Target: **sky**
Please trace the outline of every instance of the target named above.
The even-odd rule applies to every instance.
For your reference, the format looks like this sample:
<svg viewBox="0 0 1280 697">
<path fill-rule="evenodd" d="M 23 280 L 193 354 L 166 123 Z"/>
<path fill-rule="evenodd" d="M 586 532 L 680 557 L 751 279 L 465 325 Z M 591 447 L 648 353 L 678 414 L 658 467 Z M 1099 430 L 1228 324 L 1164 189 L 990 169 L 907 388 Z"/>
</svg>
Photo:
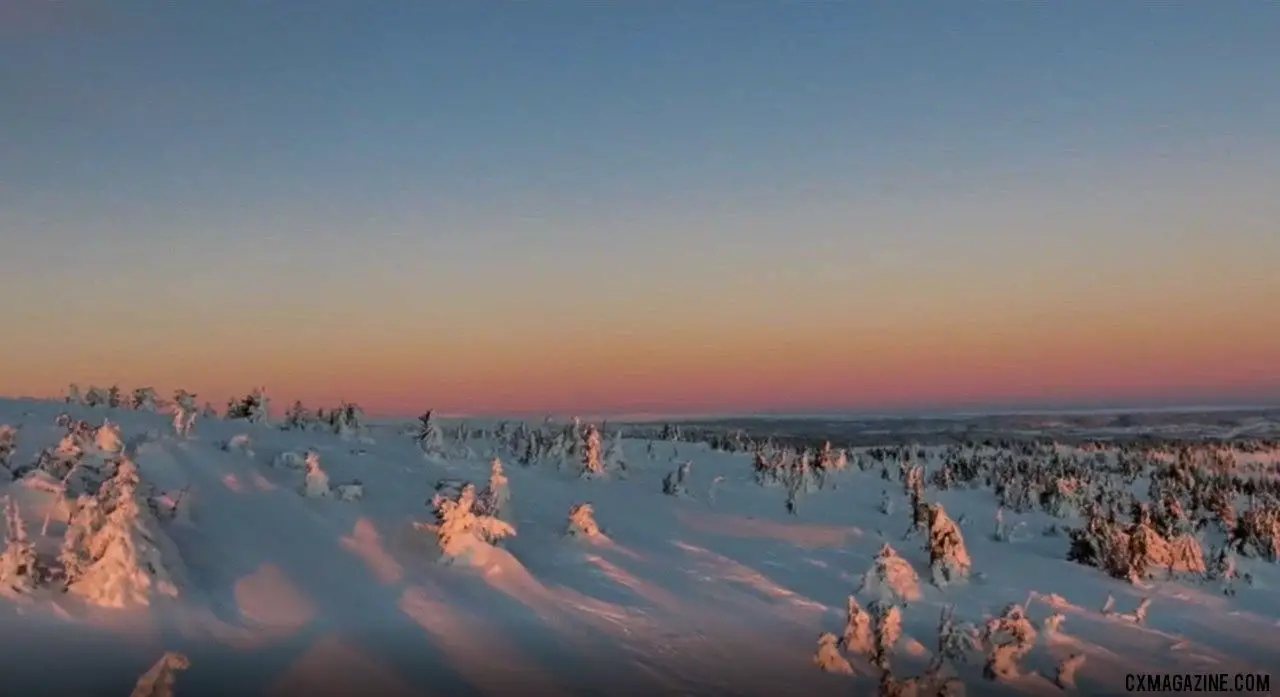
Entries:
<svg viewBox="0 0 1280 697">
<path fill-rule="evenodd" d="M 260 384 L 280 403 L 358 401 L 371 414 L 661 413 L 872 412 L 978 407 L 1280 403 L 1280 25 L 1280 4 L 1265 2 L 803 2 L 648 0 L 642 2 L 349 0 L 176 2 L 0 0 L 0 394 L 56 396 L 70 383 L 189 389 L 217 403 Z"/>
</svg>

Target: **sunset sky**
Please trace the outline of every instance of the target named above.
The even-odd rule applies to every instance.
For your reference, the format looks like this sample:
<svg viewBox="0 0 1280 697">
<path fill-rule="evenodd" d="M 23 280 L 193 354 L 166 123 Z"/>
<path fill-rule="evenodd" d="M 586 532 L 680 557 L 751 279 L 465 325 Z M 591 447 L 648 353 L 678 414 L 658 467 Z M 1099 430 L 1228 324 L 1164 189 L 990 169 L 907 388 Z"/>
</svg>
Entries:
<svg viewBox="0 0 1280 697">
<path fill-rule="evenodd" d="M 369 413 L 684 413 L 938 410 L 993 407 L 1280 403 L 1280 3 L 1268 2 L 785 2 L 662 0 L 623 3 L 386 1 L 0 2 L 0 394 L 57 395 L 70 383 L 189 389 L 216 403 L 262 383 L 276 402 L 357 400 Z"/>
</svg>

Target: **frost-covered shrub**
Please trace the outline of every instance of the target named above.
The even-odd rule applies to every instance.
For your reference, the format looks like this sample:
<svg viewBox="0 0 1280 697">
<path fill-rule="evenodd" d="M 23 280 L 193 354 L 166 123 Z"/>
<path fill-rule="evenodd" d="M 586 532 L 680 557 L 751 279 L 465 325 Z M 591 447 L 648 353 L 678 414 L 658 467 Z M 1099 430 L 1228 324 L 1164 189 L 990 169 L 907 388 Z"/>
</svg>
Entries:
<svg viewBox="0 0 1280 697">
<path fill-rule="evenodd" d="M 670 496 L 684 497 L 688 497 L 687 480 L 691 467 L 692 462 L 685 462 L 676 470 L 669 473 L 664 477 L 662 485 L 663 493 Z"/>
<path fill-rule="evenodd" d="M 232 453 L 236 453 L 248 457 L 254 457 L 254 452 L 252 446 L 252 442 L 248 434 L 237 434 L 223 443 L 222 450 Z"/>
<path fill-rule="evenodd" d="M 272 461 L 272 466 L 279 468 L 305 470 L 307 466 L 306 461 L 311 451 L 304 452 L 288 451 L 277 454 Z"/>
<path fill-rule="evenodd" d="M 876 556 L 873 567 L 862 578 L 859 593 L 871 594 L 880 604 L 901 602 L 905 603 L 917 601 L 922 597 L 918 587 L 919 581 L 918 576 L 908 561 L 901 556 L 886 542 Z"/>
<path fill-rule="evenodd" d="M 594 507 L 587 502 L 573 506 L 569 513 L 566 536 L 579 538 L 594 539 L 602 537 L 600 529 L 594 518 Z"/>
<path fill-rule="evenodd" d="M 363 484 L 359 479 L 349 482 L 336 484 L 332 486 L 332 490 L 338 500 L 346 502 L 352 502 L 362 500 L 364 493 Z"/>
<path fill-rule="evenodd" d="M 184 654 L 173 652 L 166 652 L 150 669 L 139 678 L 130 697 L 174 697 L 174 687 L 178 673 L 184 671 L 190 667 L 190 661 Z"/>
<path fill-rule="evenodd" d="M 476 553 L 505 538 L 516 534 L 515 527 L 495 517 L 480 514 L 476 512 L 477 495 L 474 485 L 468 483 L 463 485 L 455 500 L 438 493 L 432 500 L 436 515 L 436 525 L 430 528 L 437 536 L 442 562 L 471 561 Z"/>
<path fill-rule="evenodd" d="M 825 632 L 818 637 L 818 647 L 814 659 L 815 665 L 825 672 L 848 675 L 853 675 L 854 671 L 849 663 L 840 653 L 838 649 L 838 639 L 833 633 Z"/>
<path fill-rule="evenodd" d="M 6 497 L 4 509 L 6 528 L 4 551 L 0 553 L 0 586 L 18 592 L 30 591 L 42 583 L 46 574 L 39 564 L 35 546 L 29 538 L 18 505 L 10 497 Z"/>
</svg>

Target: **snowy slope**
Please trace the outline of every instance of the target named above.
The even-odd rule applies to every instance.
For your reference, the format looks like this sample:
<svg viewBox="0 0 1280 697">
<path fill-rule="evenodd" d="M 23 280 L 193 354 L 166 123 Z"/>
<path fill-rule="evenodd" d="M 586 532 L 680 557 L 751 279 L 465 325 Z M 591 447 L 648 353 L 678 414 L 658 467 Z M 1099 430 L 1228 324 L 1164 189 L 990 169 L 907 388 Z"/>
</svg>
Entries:
<svg viewBox="0 0 1280 697">
<path fill-rule="evenodd" d="M 977 576 L 943 590 L 928 584 L 928 556 L 919 537 L 903 540 L 911 515 L 900 485 L 880 479 L 878 468 L 842 471 L 821 491 L 804 496 L 796 516 L 787 514 L 784 491 L 755 484 L 749 455 L 718 453 L 697 444 L 625 442 L 629 475 L 584 481 L 572 465 L 518 465 L 514 453 L 500 452 L 510 481 L 512 521 L 519 532 L 478 567 L 437 563 L 434 538 L 412 525 L 433 520 L 427 502 L 439 478 L 457 477 L 485 485 L 492 455 L 486 442 L 470 443 L 476 458 L 426 459 L 410 437 L 379 428 L 362 442 L 238 422 L 198 420 L 192 438 L 177 439 L 166 415 L 29 401 L 0 401 L 0 423 L 19 428 L 14 466 L 28 463 L 63 436 L 54 421 L 61 411 L 97 424 L 106 416 L 118 423 L 144 481 L 173 497 L 183 490 L 184 515 L 162 526 L 180 558 L 182 582 L 178 599 L 158 597 L 148 606 L 116 611 L 87 605 L 75 596 L 48 589 L 0 600 L 0 674 L 13 694 L 128 694 L 135 682 L 166 650 L 182 652 L 192 665 L 177 678 L 176 695 L 331 695 L 371 692 L 390 695 L 609 694 L 874 694 L 877 680 L 859 664 L 857 677 L 821 673 L 812 662 L 819 633 L 842 631 L 846 601 L 886 540 L 920 572 L 923 598 L 904 609 L 904 638 L 895 652 L 894 671 L 906 675 L 922 672 L 936 647 L 939 613 L 953 603 L 959 619 L 981 623 L 1010 603 L 1025 603 L 1034 622 L 1060 611 L 1067 617 L 1056 637 L 1043 634 L 1016 681 L 995 684 L 981 678 L 981 659 L 958 669 L 970 689 L 987 694 L 1056 694 L 1055 667 L 1070 654 L 1088 655 L 1075 680 L 1081 693 L 1122 694 L 1126 672 L 1269 672 L 1279 665 L 1280 578 L 1271 565 L 1253 561 L 1254 585 L 1229 598 L 1211 585 L 1180 581 L 1137 587 L 1065 560 L 1067 539 L 1039 534 L 1053 520 L 1044 514 L 1004 515 L 1014 539 L 994 542 L 995 499 L 989 490 L 929 491 L 961 524 Z M 55 555 L 65 523 L 65 507 L 27 478 L 0 485 L 17 503 L 42 555 Z M 303 498 L 301 471 L 272 465 L 279 453 L 315 449 L 333 484 L 360 479 L 365 495 L 360 501 Z M 563 537 L 571 506 L 589 501 L 607 539 L 588 541 Z M 1121 611 L 1131 611 L 1145 596 L 1154 599 L 1145 627 L 1098 611 L 1110 594 Z M 687 499 L 662 495 L 662 479 L 682 462 L 692 461 Z M 221 443 L 248 434 L 252 453 L 227 452 Z M 896 502 L 889 515 L 877 510 L 885 489 Z"/>
</svg>

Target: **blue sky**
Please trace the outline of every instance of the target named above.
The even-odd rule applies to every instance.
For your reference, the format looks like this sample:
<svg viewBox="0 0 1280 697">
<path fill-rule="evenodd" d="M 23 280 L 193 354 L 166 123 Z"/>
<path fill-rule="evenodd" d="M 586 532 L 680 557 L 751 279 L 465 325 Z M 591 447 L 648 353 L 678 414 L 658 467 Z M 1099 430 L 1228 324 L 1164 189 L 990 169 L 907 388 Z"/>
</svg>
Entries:
<svg viewBox="0 0 1280 697">
<path fill-rule="evenodd" d="M 1200 248 L 1213 228 L 1225 228 L 1239 254 L 1257 261 L 1276 251 L 1264 224 L 1280 119 L 1280 6 L 1269 2 L 1129 3 L 1105 2 L 634 2 L 606 5 L 566 2 L 71 2 L 57 12 L 30 0 L 9 0 L 0 49 L 0 219 L 10 251 L 0 265 L 19 295 L 52 274 L 95 269 L 102 283 L 138 303 L 123 319 L 150 327 L 173 310 L 147 294 L 130 269 L 146 265 L 177 293 L 200 299 L 256 269 L 280 287 L 339 279 L 366 305 L 397 295 L 442 294 L 466 279 L 501 275 L 507 294 L 591 294 L 591 287 L 562 280 L 568 269 L 612 264 L 636 278 L 606 295 L 626 313 L 673 286 L 687 298 L 733 284 L 732 275 L 773 273 L 768 266 L 819 266 L 835 258 L 908 258 L 945 266 L 935 255 L 1009 261 L 1104 243 L 1129 252 L 1161 243 L 1189 190 L 1222 216 L 1182 235 L 1179 249 Z M 254 293 L 229 289 L 223 307 L 200 301 L 201 321 L 226 324 Z M 1071 210 L 1089 225 L 1036 228 L 1027 209 Z M 74 304 L 70 291 L 51 289 L 30 313 Z M 297 297 L 270 316 L 322 313 Z M 500 322 L 507 311 L 477 299 L 472 312 Z M 733 271 L 694 263 L 733 258 Z M 851 293 L 875 293 L 850 273 Z M 925 220 L 919 216 L 937 201 L 951 201 Z M 1124 184 L 1141 196 L 1115 197 Z M 947 226 L 959 209 L 964 225 Z"/>
</svg>

